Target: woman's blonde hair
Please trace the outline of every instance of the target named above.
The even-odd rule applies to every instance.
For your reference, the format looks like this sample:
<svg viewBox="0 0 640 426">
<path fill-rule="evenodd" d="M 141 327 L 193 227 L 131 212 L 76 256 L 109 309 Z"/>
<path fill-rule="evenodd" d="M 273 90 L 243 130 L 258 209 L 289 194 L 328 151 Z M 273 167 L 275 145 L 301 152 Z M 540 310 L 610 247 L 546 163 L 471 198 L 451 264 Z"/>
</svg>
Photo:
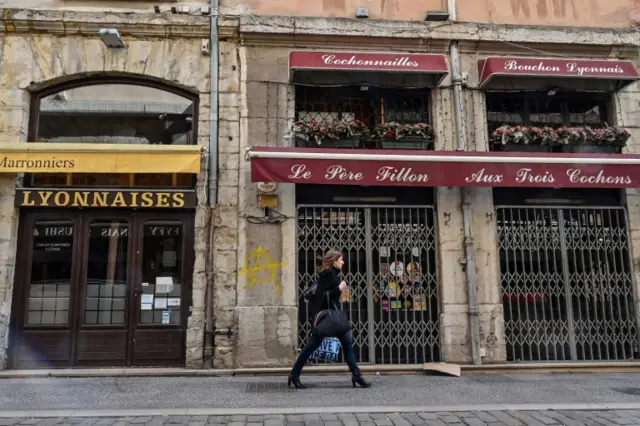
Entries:
<svg viewBox="0 0 640 426">
<path fill-rule="evenodd" d="M 322 263 L 318 271 L 319 272 L 321 272 L 332 267 L 335 262 L 340 259 L 343 255 L 340 251 L 334 250 L 330 250 L 323 256 L 322 261 Z"/>
</svg>

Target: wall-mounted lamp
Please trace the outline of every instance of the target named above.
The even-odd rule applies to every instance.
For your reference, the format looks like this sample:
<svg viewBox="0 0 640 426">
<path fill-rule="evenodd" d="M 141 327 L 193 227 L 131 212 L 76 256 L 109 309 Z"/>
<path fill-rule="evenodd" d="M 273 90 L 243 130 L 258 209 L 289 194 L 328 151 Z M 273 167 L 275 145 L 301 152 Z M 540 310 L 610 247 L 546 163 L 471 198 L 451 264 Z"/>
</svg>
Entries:
<svg viewBox="0 0 640 426">
<path fill-rule="evenodd" d="M 112 48 L 124 48 L 125 46 L 123 41 L 119 34 L 119 32 L 115 29 L 107 29 L 103 28 L 99 30 L 99 34 L 103 42 L 107 47 Z"/>
<path fill-rule="evenodd" d="M 426 17 L 425 16 L 425 21 L 445 21 L 449 20 L 450 15 L 449 12 L 445 11 L 428 11 Z"/>
<path fill-rule="evenodd" d="M 547 91 L 547 95 L 549 96 L 553 96 L 557 93 L 557 89 L 553 88 L 551 88 Z"/>
</svg>

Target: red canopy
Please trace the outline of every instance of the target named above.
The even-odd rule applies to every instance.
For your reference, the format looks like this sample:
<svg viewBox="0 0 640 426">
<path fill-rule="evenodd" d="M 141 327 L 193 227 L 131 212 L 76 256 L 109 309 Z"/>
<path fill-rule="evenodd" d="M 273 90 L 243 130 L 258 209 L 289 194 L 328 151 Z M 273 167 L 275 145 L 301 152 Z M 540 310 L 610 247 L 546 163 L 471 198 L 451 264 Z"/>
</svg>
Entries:
<svg viewBox="0 0 640 426">
<path fill-rule="evenodd" d="M 291 51 L 289 58 L 289 66 L 293 81 L 319 85 L 349 83 L 382 84 L 386 86 L 404 86 L 408 87 L 419 86 L 431 87 L 439 84 L 449 72 L 445 55 L 433 54 L 415 54 L 402 52 L 392 53 L 357 52 L 339 51 Z"/>
<path fill-rule="evenodd" d="M 251 163 L 252 182 L 266 181 L 271 182 L 376 186 L 481 187 L 536 187 L 625 188 L 640 187 L 640 155 L 527 153 L 431 151 L 345 150 L 331 149 L 254 147 L 248 153 Z"/>
<path fill-rule="evenodd" d="M 478 71 L 480 87 L 485 87 L 497 80 L 502 80 L 510 78 L 540 78 L 561 80 L 566 79 L 600 80 L 600 84 L 611 89 L 617 90 L 640 79 L 640 75 L 631 61 L 545 58 L 501 57 L 490 57 L 478 61 Z M 549 81 L 548 85 L 553 85 L 553 81 Z"/>
</svg>

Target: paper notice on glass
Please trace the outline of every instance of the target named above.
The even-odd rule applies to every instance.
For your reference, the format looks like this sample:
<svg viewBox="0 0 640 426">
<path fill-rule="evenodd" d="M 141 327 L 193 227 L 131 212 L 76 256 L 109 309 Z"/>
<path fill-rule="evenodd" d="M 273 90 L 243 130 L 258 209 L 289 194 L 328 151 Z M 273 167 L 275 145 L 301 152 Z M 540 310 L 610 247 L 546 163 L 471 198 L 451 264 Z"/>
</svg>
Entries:
<svg viewBox="0 0 640 426">
<path fill-rule="evenodd" d="M 171 268 L 176 266 L 176 262 L 177 256 L 175 251 L 163 251 L 163 255 L 162 259 L 163 266 L 166 267 Z"/>
<path fill-rule="evenodd" d="M 157 299 L 155 299 L 155 308 L 158 309 L 166 309 L 167 307 L 167 299 L 161 298 Z"/>
<path fill-rule="evenodd" d="M 168 306 L 180 306 L 181 302 L 181 299 L 179 298 L 168 298 Z"/>
<path fill-rule="evenodd" d="M 156 277 L 156 294 L 170 293 L 173 289 L 174 287 L 173 277 Z"/>
<path fill-rule="evenodd" d="M 170 323 L 171 313 L 171 311 L 163 311 L 162 314 L 162 324 L 165 325 Z"/>
<path fill-rule="evenodd" d="M 145 311 L 152 310 L 153 310 L 153 306 L 152 304 L 142 303 L 141 306 L 141 310 Z"/>
<path fill-rule="evenodd" d="M 141 303 L 144 304 L 153 304 L 154 299 L 154 295 L 152 294 L 142 294 L 141 297 Z"/>
</svg>

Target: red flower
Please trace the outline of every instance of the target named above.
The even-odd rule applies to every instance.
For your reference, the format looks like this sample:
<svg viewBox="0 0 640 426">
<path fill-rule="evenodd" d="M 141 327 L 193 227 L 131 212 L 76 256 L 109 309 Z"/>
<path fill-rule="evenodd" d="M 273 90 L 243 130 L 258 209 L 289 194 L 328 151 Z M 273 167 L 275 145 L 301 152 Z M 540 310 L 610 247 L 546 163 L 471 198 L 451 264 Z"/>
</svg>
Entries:
<svg viewBox="0 0 640 426">
<path fill-rule="evenodd" d="M 394 132 L 390 130 L 386 132 L 385 135 L 387 137 L 394 137 Z"/>
</svg>

